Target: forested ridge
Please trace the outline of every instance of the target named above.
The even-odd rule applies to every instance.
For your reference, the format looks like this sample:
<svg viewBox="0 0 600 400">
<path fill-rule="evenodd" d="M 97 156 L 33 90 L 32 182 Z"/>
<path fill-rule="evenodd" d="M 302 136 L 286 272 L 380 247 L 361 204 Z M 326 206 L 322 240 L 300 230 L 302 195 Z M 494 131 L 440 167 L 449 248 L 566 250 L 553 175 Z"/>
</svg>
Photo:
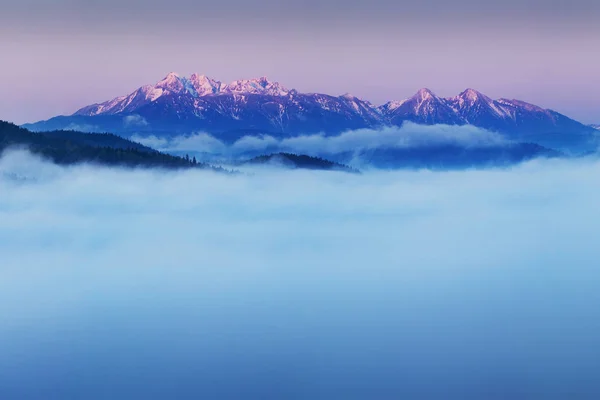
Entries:
<svg viewBox="0 0 600 400">
<path fill-rule="evenodd" d="M 32 132 L 11 123 L 0 121 L 0 153 L 10 148 L 25 148 L 35 154 L 61 165 L 70 165 L 82 163 L 91 163 L 110 166 L 141 167 L 150 167 L 174 169 L 179 168 L 209 168 L 217 170 L 222 169 L 197 162 L 195 158 L 181 157 L 165 154 L 140 144 L 109 133 L 101 134 L 90 134 L 72 131 Z"/>
</svg>

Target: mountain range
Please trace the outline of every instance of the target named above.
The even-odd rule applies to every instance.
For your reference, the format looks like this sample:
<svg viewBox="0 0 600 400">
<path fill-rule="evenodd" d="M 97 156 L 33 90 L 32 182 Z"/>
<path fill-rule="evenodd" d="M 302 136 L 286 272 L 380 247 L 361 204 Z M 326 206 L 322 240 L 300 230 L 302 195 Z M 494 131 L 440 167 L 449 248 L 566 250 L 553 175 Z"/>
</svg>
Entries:
<svg viewBox="0 0 600 400">
<path fill-rule="evenodd" d="M 376 129 L 385 126 L 400 126 L 407 121 L 423 124 L 471 125 L 501 133 L 514 141 L 529 142 L 559 149 L 584 149 L 595 141 L 598 130 L 583 124 L 557 112 L 518 100 L 502 98 L 495 100 L 473 89 L 468 89 L 454 97 L 442 98 L 428 89 L 422 89 L 410 98 L 377 106 L 349 94 L 338 96 L 316 93 L 301 93 L 265 78 L 241 80 L 226 84 L 197 73 L 185 78 L 171 72 L 158 83 L 141 87 L 129 95 L 118 97 L 106 102 L 83 107 L 72 115 L 58 117 L 23 126 L 34 131 L 42 131 L 72 129 L 93 132 L 113 132 L 124 136 L 141 135 L 152 135 L 165 137 L 183 135 L 201 131 L 210 133 L 224 141 L 234 141 L 244 136 L 266 134 L 282 137 L 319 133 L 334 135 L 350 130 L 366 128 Z"/>
</svg>

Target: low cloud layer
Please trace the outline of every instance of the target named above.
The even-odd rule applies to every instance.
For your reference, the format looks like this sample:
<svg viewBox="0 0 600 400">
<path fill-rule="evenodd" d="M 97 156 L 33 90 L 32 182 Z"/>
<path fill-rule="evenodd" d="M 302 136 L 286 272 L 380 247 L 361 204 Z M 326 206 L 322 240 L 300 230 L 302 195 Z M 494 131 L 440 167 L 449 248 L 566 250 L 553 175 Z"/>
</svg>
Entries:
<svg viewBox="0 0 600 400">
<path fill-rule="evenodd" d="M 134 137 L 133 139 L 151 147 L 167 152 L 178 153 L 207 153 L 233 157 L 248 154 L 283 151 L 311 155 L 327 155 L 381 148 L 409 148 L 448 145 L 452 145 L 469 148 L 476 147 L 502 146 L 508 143 L 501 135 L 469 125 L 463 126 L 437 125 L 429 126 L 416 124 L 408 122 L 401 127 L 387 127 L 380 130 L 364 129 L 349 131 L 337 136 L 310 135 L 281 139 L 266 135 L 261 137 L 246 136 L 236 141 L 232 144 L 227 144 L 210 135 L 205 133 L 189 136 L 181 136 L 170 139 L 154 137 Z"/>
<path fill-rule="evenodd" d="M 597 372 L 600 367 L 600 310 L 597 233 L 600 163 L 592 160 L 531 162 L 512 169 L 457 172 L 373 172 L 360 175 L 306 171 L 265 171 L 255 176 L 230 176 L 201 171 L 166 172 L 53 166 L 19 151 L 0 158 L 0 398 L 46 399 L 53 394 L 63 398 L 299 398 L 511 398 L 598 398 Z"/>
</svg>

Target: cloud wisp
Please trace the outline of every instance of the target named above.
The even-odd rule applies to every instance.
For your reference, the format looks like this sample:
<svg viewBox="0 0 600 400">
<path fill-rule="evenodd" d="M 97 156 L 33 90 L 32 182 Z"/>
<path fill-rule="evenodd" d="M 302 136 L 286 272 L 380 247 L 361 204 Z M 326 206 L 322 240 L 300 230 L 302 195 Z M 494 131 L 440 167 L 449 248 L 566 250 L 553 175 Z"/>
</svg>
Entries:
<svg viewBox="0 0 600 400">
<path fill-rule="evenodd" d="M 247 154 L 255 154 L 280 151 L 312 155 L 331 155 L 350 152 L 358 152 L 381 148 L 401 149 L 448 145 L 469 148 L 480 148 L 502 146 L 510 143 L 499 134 L 469 125 L 463 126 L 437 125 L 429 126 L 407 122 L 401 127 L 387 127 L 379 130 L 363 129 L 345 132 L 337 136 L 309 135 L 282 139 L 267 135 L 259 137 L 253 136 L 245 136 L 231 144 L 227 144 L 215 137 L 205 133 L 168 139 L 153 136 L 147 137 L 136 136 L 132 139 L 165 152 L 180 153 L 204 153 L 221 155 L 227 157 L 237 157 Z"/>
<path fill-rule="evenodd" d="M 141 127 L 148 126 L 148 124 L 147 120 L 139 115 L 129 115 L 124 118 L 124 125 L 127 126 L 137 126 Z"/>
<path fill-rule="evenodd" d="M 564 397 L 595 398 L 600 394 L 596 371 L 600 368 L 600 341 L 595 328 L 600 325 L 597 231 L 600 165 L 597 161 L 538 160 L 511 169 L 456 172 L 405 171 L 353 174 L 272 170 L 255 177 L 222 175 L 203 171 L 171 172 L 109 169 L 86 166 L 66 168 L 50 165 L 20 151 L 0 158 L 0 377 L 0 398 L 45 399 L 58 392 L 64 398 L 169 398 L 176 392 L 178 398 L 506 398 L 516 399 Z"/>
</svg>

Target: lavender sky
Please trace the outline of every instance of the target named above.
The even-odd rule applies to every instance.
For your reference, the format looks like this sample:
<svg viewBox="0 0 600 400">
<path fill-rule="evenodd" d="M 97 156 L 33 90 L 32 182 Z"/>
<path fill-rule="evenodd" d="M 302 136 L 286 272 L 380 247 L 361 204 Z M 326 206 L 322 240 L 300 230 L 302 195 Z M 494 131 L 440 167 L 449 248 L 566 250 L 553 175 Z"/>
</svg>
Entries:
<svg viewBox="0 0 600 400">
<path fill-rule="evenodd" d="M 129 93 L 141 85 L 156 82 L 172 70 L 186 75 L 196 71 L 224 81 L 265 75 L 291 88 L 337 94 L 348 92 L 378 104 L 410 96 L 421 87 L 428 87 L 443 96 L 453 95 L 471 86 L 493 97 L 517 98 L 551 108 L 587 123 L 600 123 L 600 5 L 597 0 L 507 0 L 500 2 L 473 0 L 425 0 L 408 2 L 387 0 L 310 0 L 296 1 L 274 0 L 160 0 L 0 0 L 0 119 L 23 123 L 71 113 L 82 106 Z"/>
</svg>

